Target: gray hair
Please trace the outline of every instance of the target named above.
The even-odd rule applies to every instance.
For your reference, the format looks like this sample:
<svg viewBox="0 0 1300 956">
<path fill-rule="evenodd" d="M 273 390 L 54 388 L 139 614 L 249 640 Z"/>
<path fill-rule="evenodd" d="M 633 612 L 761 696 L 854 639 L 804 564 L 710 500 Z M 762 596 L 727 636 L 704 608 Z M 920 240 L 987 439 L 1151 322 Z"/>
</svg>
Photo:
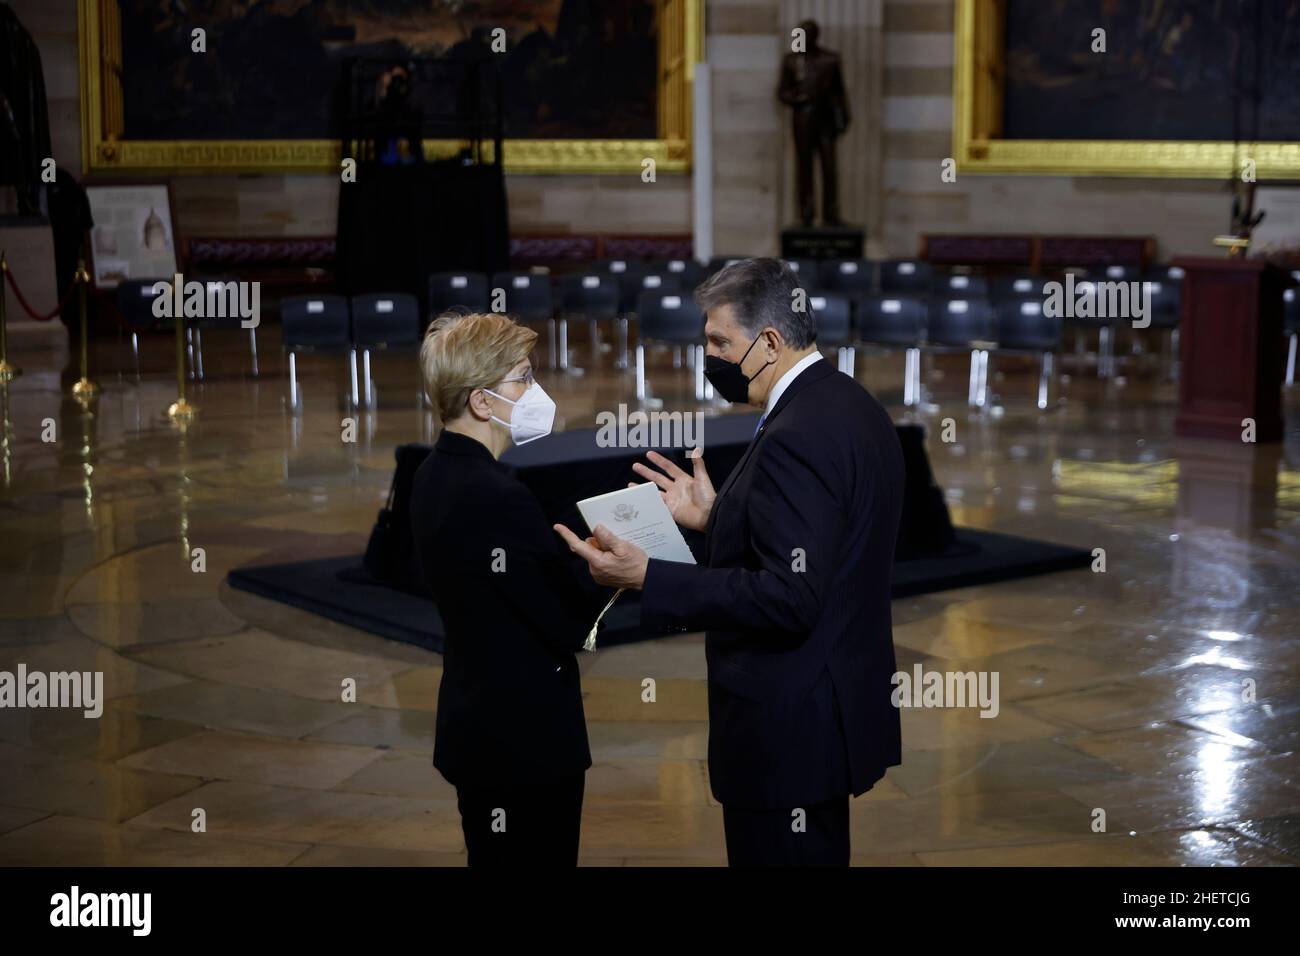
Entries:
<svg viewBox="0 0 1300 956">
<path fill-rule="evenodd" d="M 796 290 L 803 290 L 798 278 L 783 260 L 772 258 L 750 258 L 733 262 L 703 282 L 695 292 L 695 300 L 703 312 L 724 305 L 730 305 L 739 324 L 752 338 L 767 327 L 775 328 L 793 349 L 803 349 L 816 343 L 816 320 L 809 306 L 806 292 L 799 296 L 804 309 L 795 311 Z"/>
</svg>

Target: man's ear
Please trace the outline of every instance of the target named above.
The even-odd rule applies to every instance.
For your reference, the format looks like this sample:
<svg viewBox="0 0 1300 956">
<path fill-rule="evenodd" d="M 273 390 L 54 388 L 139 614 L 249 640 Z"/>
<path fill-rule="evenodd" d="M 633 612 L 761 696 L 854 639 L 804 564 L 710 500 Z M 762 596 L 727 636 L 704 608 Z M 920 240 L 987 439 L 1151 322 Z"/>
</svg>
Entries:
<svg viewBox="0 0 1300 956">
<path fill-rule="evenodd" d="M 782 336 L 780 332 L 773 328 L 768 328 L 762 333 L 765 340 L 765 344 L 767 348 L 769 360 L 774 360 L 785 344 Z"/>
</svg>

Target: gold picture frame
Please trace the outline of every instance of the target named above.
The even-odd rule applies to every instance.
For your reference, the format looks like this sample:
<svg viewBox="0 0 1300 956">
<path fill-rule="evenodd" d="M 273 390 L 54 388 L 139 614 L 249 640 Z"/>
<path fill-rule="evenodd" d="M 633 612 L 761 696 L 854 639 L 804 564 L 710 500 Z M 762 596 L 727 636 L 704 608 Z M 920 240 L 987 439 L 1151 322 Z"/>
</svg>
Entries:
<svg viewBox="0 0 1300 956">
<path fill-rule="evenodd" d="M 1037 140 L 1000 139 L 1005 56 L 1004 27 L 1006 12 L 1005 0 L 955 0 L 955 40 L 953 150 L 958 170 L 968 173 L 1223 179 L 1240 174 L 1248 160 L 1254 160 L 1256 180 L 1300 179 L 1300 143 L 1280 142 L 1235 143 L 1219 141 Z"/>
<path fill-rule="evenodd" d="M 93 175 L 249 173 L 338 173 L 340 160 L 339 142 L 331 140 L 133 140 L 123 139 L 122 48 L 117 0 L 78 0 L 83 170 Z M 702 61 L 704 37 L 703 0 L 656 0 L 659 18 L 658 121 L 659 138 L 651 140 L 600 140 L 506 139 L 505 171 L 515 173 L 641 173 L 645 159 L 653 159 L 657 172 L 682 173 L 690 170 L 693 84 L 696 63 Z M 429 160 L 452 156 L 465 144 L 456 140 L 424 140 L 424 153 Z M 485 156 L 492 158 L 493 145 L 485 143 Z"/>
</svg>

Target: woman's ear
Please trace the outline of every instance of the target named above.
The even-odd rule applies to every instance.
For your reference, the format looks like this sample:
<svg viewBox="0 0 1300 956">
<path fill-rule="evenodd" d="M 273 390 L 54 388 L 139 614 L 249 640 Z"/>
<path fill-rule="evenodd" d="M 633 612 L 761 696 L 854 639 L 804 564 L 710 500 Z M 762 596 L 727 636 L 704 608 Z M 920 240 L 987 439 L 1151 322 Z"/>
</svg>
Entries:
<svg viewBox="0 0 1300 956">
<path fill-rule="evenodd" d="M 467 407 L 471 414 L 477 419 L 484 421 L 490 420 L 491 410 L 490 398 L 482 388 L 476 388 L 471 391 Z"/>
</svg>

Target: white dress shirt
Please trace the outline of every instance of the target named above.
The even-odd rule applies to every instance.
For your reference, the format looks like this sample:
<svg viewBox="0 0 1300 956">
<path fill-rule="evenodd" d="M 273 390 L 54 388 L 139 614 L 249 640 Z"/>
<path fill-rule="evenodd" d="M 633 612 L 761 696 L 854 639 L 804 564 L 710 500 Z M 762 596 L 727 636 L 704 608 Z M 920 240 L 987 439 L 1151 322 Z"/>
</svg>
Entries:
<svg viewBox="0 0 1300 956">
<path fill-rule="evenodd" d="M 802 359 L 787 371 L 777 382 L 769 393 L 763 418 L 769 415 L 786 388 L 800 373 L 814 362 L 822 358 L 820 352 L 814 351 Z"/>
</svg>

